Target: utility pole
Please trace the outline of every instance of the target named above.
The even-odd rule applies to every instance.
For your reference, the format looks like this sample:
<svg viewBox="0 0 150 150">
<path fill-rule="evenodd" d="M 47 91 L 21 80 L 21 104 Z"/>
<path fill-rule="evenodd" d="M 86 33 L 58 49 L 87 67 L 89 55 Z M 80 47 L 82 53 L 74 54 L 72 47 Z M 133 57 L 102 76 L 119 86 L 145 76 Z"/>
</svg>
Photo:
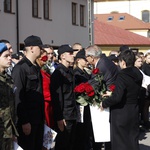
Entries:
<svg viewBox="0 0 150 150">
<path fill-rule="evenodd" d="M 17 38 L 16 36 L 17 44 L 16 42 L 17 46 L 17 53 L 18 53 L 20 48 L 19 43 L 19 6 L 18 2 L 20 1 L 16 0 L 16 32 Z"/>
<path fill-rule="evenodd" d="M 94 0 L 87 0 L 88 6 L 88 23 L 89 37 L 89 44 L 92 45 L 93 43 L 93 2 L 92 1 Z"/>
</svg>

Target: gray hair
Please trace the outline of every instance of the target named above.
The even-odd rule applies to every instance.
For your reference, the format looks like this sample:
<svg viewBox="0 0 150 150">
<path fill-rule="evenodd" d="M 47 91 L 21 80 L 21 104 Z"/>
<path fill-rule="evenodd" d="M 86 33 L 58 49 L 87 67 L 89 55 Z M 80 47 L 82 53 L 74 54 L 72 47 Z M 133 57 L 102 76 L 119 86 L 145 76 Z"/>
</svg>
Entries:
<svg viewBox="0 0 150 150">
<path fill-rule="evenodd" d="M 90 46 L 85 49 L 86 51 L 86 55 L 89 56 L 87 55 L 92 56 L 94 56 L 96 58 L 100 58 L 102 53 L 101 49 L 99 49 L 101 48 L 96 45 L 92 45 Z"/>
</svg>

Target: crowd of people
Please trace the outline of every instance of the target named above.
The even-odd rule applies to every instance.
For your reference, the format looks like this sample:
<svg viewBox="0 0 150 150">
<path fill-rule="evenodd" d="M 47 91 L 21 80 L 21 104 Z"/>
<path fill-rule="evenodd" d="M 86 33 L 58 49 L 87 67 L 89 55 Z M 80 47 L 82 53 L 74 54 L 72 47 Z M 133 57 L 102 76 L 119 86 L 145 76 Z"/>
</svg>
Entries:
<svg viewBox="0 0 150 150">
<path fill-rule="evenodd" d="M 85 48 L 84 49 L 80 43 L 76 43 L 73 45 L 61 45 L 58 49 L 58 57 L 51 45 L 43 43 L 40 37 L 32 35 L 28 37 L 24 40 L 24 51 L 14 54 L 10 42 L 6 40 L 0 40 L 0 124 L 0 150 L 13 150 L 13 142 L 16 141 L 20 147 L 25 150 L 47 150 L 43 145 L 44 124 L 57 132 L 54 150 L 101 150 L 104 145 L 105 150 L 139 150 L 138 137 L 140 130 L 149 131 L 150 127 L 149 118 L 150 92 L 150 49 L 144 53 L 133 52 L 129 47 L 124 45 L 118 50 L 110 52 L 109 56 L 106 56 L 97 45 L 91 45 Z M 91 114 L 89 105 L 83 106 L 76 102 L 77 96 L 74 91 L 75 86 L 85 82 L 92 81 L 94 77 L 91 72 L 93 68 L 98 68 L 103 76 L 103 80 L 107 89 L 104 95 L 105 100 L 100 103 L 100 111 L 106 108 L 110 107 L 110 126 L 111 138 L 110 142 L 95 142 L 92 124 Z M 115 85 L 114 91 L 110 93 L 109 88 L 111 84 Z"/>
</svg>

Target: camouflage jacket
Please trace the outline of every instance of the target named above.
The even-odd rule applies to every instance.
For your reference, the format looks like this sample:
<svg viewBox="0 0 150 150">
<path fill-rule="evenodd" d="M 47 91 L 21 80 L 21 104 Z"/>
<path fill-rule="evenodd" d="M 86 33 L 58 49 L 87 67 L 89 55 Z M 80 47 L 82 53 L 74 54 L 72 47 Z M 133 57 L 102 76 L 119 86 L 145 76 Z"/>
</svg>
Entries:
<svg viewBox="0 0 150 150">
<path fill-rule="evenodd" d="M 14 125 L 15 119 L 15 107 L 14 90 L 12 78 L 9 75 L 0 73 L 0 131 L 2 134 L 3 138 L 12 138 L 12 136 L 14 133 L 17 137 L 18 135 L 18 134 Z"/>
</svg>

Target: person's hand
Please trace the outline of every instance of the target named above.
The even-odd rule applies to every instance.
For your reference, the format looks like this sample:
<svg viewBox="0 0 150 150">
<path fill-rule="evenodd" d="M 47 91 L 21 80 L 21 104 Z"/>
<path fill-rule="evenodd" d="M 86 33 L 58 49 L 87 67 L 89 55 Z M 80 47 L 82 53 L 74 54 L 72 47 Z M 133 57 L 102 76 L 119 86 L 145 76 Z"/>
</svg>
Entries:
<svg viewBox="0 0 150 150">
<path fill-rule="evenodd" d="M 103 106 L 102 105 L 102 101 L 100 104 L 100 110 L 104 110 Z"/>
<path fill-rule="evenodd" d="M 105 91 L 107 92 L 101 96 L 104 97 L 108 97 L 113 93 L 109 91 Z"/>
<path fill-rule="evenodd" d="M 23 132 L 25 135 L 29 135 L 31 132 L 31 124 L 29 123 L 25 124 L 22 125 Z"/>
<path fill-rule="evenodd" d="M 64 130 L 64 126 L 66 126 L 66 121 L 64 119 L 62 120 L 57 121 L 58 128 L 59 128 L 62 133 Z"/>
<path fill-rule="evenodd" d="M 14 134 L 12 138 L 12 139 L 14 142 L 18 142 L 17 139 L 17 138 Z"/>
</svg>

